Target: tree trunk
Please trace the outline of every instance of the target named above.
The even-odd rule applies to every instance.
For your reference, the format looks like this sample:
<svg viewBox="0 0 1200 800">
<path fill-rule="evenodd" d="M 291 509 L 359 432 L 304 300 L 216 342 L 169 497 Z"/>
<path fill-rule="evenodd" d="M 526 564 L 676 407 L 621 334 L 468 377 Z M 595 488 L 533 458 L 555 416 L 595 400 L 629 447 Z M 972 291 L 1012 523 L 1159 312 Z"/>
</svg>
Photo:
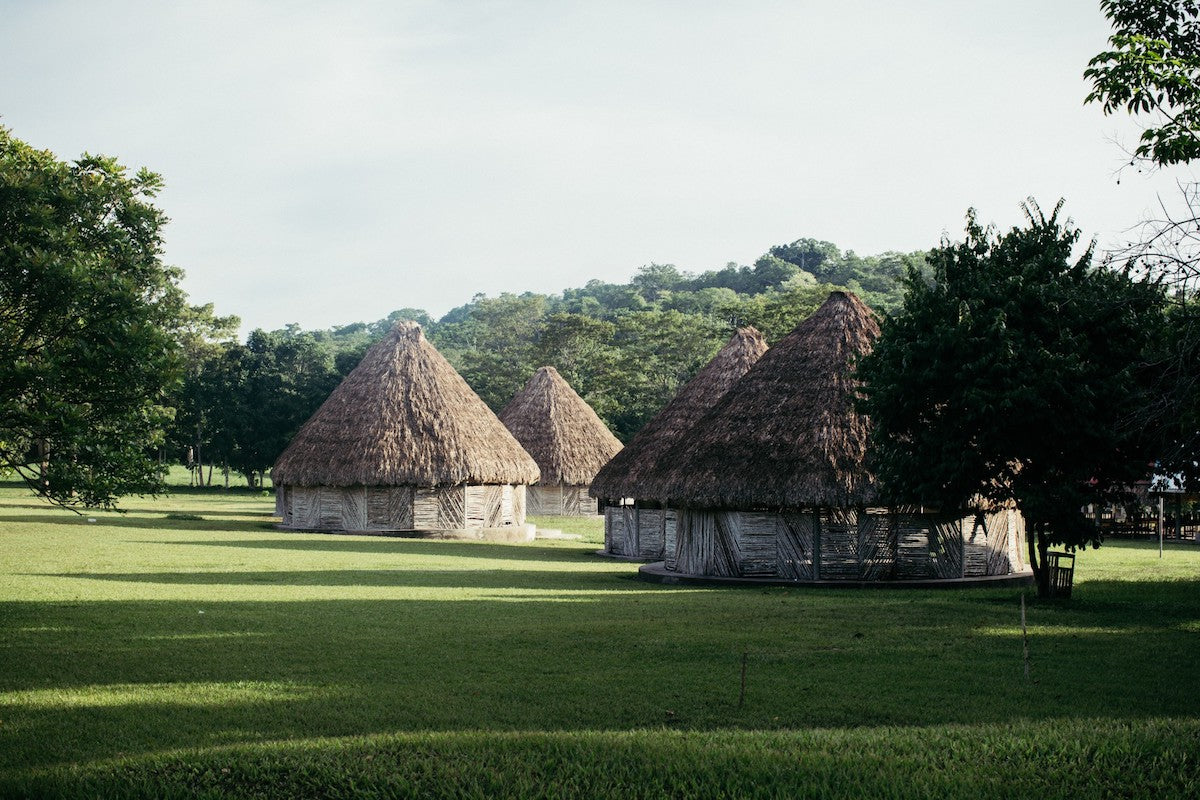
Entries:
<svg viewBox="0 0 1200 800">
<path fill-rule="evenodd" d="M 227 459 L 223 459 L 223 465 L 224 487 L 226 489 L 230 488 L 229 487 L 229 469 Z"/>
<path fill-rule="evenodd" d="M 1030 564 L 1033 570 L 1039 598 L 1045 598 L 1049 596 L 1049 577 L 1046 565 L 1046 552 L 1048 548 L 1044 528 L 1044 523 L 1030 521 L 1026 528 L 1026 537 Z"/>
<path fill-rule="evenodd" d="M 203 465 L 201 443 L 201 424 L 197 420 L 196 427 L 195 459 L 197 474 L 197 484 L 204 487 L 204 480 Z"/>
<path fill-rule="evenodd" d="M 42 438 L 38 440 L 37 448 L 39 457 L 39 485 L 42 492 L 48 494 L 49 492 L 49 472 L 50 444 L 47 439 Z"/>
</svg>

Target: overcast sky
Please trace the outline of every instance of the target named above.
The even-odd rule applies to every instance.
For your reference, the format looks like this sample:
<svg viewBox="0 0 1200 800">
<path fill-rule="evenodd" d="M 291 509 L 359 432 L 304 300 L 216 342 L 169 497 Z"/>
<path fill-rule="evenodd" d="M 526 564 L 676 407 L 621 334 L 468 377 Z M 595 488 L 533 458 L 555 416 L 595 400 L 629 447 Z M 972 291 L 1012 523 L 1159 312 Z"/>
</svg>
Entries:
<svg viewBox="0 0 1200 800">
<path fill-rule="evenodd" d="M 480 292 L 557 292 L 593 278 L 624 282 L 642 265 L 658 261 L 696 272 L 753 260 L 771 246 L 806 236 L 863 254 L 934 247 L 943 233 L 960 236 L 967 207 L 1003 227 L 1020 223 L 1019 202 L 1031 194 L 1048 210 L 1060 196 L 1078 226 L 1107 246 L 1154 207 L 1182 173 L 1118 173 L 1137 126 L 1081 103 L 1089 88 L 1080 74 L 1111 32 L 1095 0 L 915 0 L 906 3 L 809 0 L 702 2 L 528 0 L 328 3 L 270 2 L 0 2 L 0 123 L 31 144 L 70 160 L 85 151 L 112 154 L 131 167 L 148 166 L 166 178 L 160 204 L 169 215 L 166 261 L 184 268 L 190 299 L 242 317 L 244 331 L 296 322 L 307 328 L 379 319 L 398 307 L 421 307 L 438 316 Z"/>
</svg>

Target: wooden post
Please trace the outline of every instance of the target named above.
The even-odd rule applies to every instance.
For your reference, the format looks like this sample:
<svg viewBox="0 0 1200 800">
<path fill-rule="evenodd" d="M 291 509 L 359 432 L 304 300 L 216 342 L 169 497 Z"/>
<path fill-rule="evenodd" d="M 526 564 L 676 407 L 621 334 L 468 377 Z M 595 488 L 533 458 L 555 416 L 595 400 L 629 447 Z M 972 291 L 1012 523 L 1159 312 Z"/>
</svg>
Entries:
<svg viewBox="0 0 1200 800">
<path fill-rule="evenodd" d="M 821 525 L 821 507 L 814 507 L 813 510 L 814 519 L 813 524 L 813 581 L 820 581 L 820 567 L 822 550 L 821 545 L 822 528 Z"/>
<path fill-rule="evenodd" d="M 1157 523 L 1159 538 L 1159 558 L 1161 559 L 1163 555 L 1164 517 L 1164 502 L 1161 493 L 1158 498 L 1158 514 Z"/>
</svg>

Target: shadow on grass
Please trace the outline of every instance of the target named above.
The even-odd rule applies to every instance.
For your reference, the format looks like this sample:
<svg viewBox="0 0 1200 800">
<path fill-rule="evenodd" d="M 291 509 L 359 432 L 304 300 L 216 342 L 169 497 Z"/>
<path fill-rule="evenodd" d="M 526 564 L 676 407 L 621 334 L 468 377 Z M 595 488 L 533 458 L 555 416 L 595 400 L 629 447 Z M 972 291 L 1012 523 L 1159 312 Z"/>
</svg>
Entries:
<svg viewBox="0 0 1200 800">
<path fill-rule="evenodd" d="M 372 554 L 389 553 L 521 561 L 615 563 L 594 554 L 594 548 L 545 547 L 535 543 L 519 544 L 508 544 L 419 539 L 400 536 L 362 536 L 279 531 L 281 538 L 273 539 L 171 541 L 167 540 L 145 540 L 137 543 L 240 548 L 293 551 Z"/>
<path fill-rule="evenodd" d="M 83 572 L 75 573 L 35 574 L 36 577 L 64 578 L 171 585 L 215 586 L 239 586 L 252 585 L 349 587 L 353 586 L 485 589 L 514 589 L 604 591 L 629 591 L 632 587 L 619 576 L 608 573 L 560 570 L 462 569 L 423 569 L 306 570 L 302 571 L 225 571 L 110 573 Z M 649 584 L 638 581 L 636 588 L 646 591 L 656 588 Z"/>
<path fill-rule="evenodd" d="M 186 531 L 190 530 L 210 532 L 214 531 L 249 532 L 275 528 L 270 515 L 248 514 L 230 514 L 229 517 L 256 517 L 262 519 L 208 519 L 209 516 L 219 516 L 215 513 L 175 510 L 165 510 L 158 516 L 141 516 L 131 513 L 116 515 L 106 515 L 89 516 L 85 513 L 79 516 L 58 514 L 32 515 L 0 515 L 0 522 L 54 525 L 81 526 L 100 528 L 132 528 Z M 175 519 L 163 515 L 185 514 L 203 517 L 200 519 Z"/>
</svg>

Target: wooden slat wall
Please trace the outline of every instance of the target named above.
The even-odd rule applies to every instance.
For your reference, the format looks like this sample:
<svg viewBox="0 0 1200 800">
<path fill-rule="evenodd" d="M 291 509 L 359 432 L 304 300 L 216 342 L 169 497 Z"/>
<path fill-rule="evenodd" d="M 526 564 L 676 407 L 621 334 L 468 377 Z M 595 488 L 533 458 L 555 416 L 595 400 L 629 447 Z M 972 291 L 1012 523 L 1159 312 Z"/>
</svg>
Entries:
<svg viewBox="0 0 1200 800">
<path fill-rule="evenodd" d="M 488 485 L 479 487 L 481 496 L 482 509 L 481 522 L 484 527 L 504 527 L 512 524 L 511 513 L 511 486 Z M 509 493 L 508 512 L 508 519 L 505 518 L 505 509 L 504 496 L 506 487 Z"/>
<path fill-rule="evenodd" d="M 739 556 L 737 574 L 748 577 L 775 577 L 778 573 L 778 563 L 777 543 L 779 522 L 777 513 L 742 512 L 737 514 L 737 545 Z"/>
<path fill-rule="evenodd" d="M 413 508 L 414 524 L 414 530 L 435 530 L 439 528 L 439 497 L 436 489 L 417 489 L 415 492 Z"/>
<path fill-rule="evenodd" d="M 438 528 L 443 529 L 457 529 L 466 527 L 465 503 L 466 495 L 466 486 L 455 486 L 438 489 Z"/>
<path fill-rule="evenodd" d="M 1007 509 L 987 515 L 986 520 L 988 531 L 989 549 L 987 561 L 987 575 L 999 575 L 1008 574 L 1012 571 L 1011 562 L 1008 552 L 1009 548 L 1009 513 Z"/>
<path fill-rule="evenodd" d="M 680 523 L 681 512 L 672 509 L 668 509 L 665 516 L 664 523 L 663 552 L 664 565 L 667 570 L 677 570 L 680 542 L 678 534 Z"/>
<path fill-rule="evenodd" d="M 616 555 L 628 555 L 626 547 L 623 510 L 618 506 L 609 506 L 604 509 L 605 527 L 605 552 Z"/>
<path fill-rule="evenodd" d="M 1026 568 L 1026 539 L 1025 521 L 1022 515 L 1013 510 L 1007 510 L 1009 534 L 1009 551 L 1010 563 L 1016 572 Z"/>
<path fill-rule="evenodd" d="M 715 574 L 710 571 L 713 560 L 714 538 L 714 527 L 711 522 L 711 515 L 684 509 L 677 512 L 677 544 L 675 558 L 675 571 L 686 574 Z"/>
<path fill-rule="evenodd" d="M 527 488 L 524 484 L 512 486 L 510 502 L 509 495 L 502 495 L 502 515 L 506 519 L 511 519 L 511 525 L 524 525 L 526 520 L 527 498 Z M 503 503 L 511 502 L 511 508 L 505 508 Z"/>
<path fill-rule="evenodd" d="M 618 508 L 622 516 L 622 525 L 625 551 L 624 555 L 634 557 L 638 554 L 640 545 L 637 509 L 632 505 L 625 505 Z"/>
<path fill-rule="evenodd" d="M 315 527 L 327 530 L 342 529 L 342 489 L 335 487 L 319 487 L 317 491 L 319 498 L 319 524 Z"/>
<path fill-rule="evenodd" d="M 369 487 L 367 491 L 366 503 L 367 523 L 368 528 L 372 530 L 395 530 L 389 512 L 389 489 L 385 487 Z"/>
<path fill-rule="evenodd" d="M 638 508 L 636 512 L 638 539 L 638 549 L 634 555 L 640 558 L 659 559 L 663 557 L 665 511 L 661 509 Z"/>
<path fill-rule="evenodd" d="M 741 516 L 739 512 L 717 512 L 706 514 L 713 528 L 714 534 L 712 540 L 713 544 L 711 574 L 731 577 L 739 575 L 741 556 L 739 544 Z"/>
<path fill-rule="evenodd" d="M 817 572 L 820 580 L 834 580 L 857 579 L 859 575 L 859 545 L 857 512 L 852 509 L 826 509 L 821 509 L 819 522 L 820 526 L 819 559 Z"/>
<path fill-rule="evenodd" d="M 564 486 L 560 487 L 561 504 L 561 509 L 559 513 L 566 516 L 579 516 L 583 513 L 581 507 L 581 498 L 580 496 L 581 488 L 586 499 L 586 487 L 577 486 Z"/>
<path fill-rule="evenodd" d="M 869 511 L 861 510 L 857 513 L 858 532 L 859 578 L 863 580 L 881 580 L 890 578 L 894 572 L 896 546 L 891 523 L 891 517 L 886 510 L 878 509 Z"/>
<path fill-rule="evenodd" d="M 896 543 L 896 558 L 894 573 L 896 579 L 921 579 L 938 577 L 931 556 L 931 524 L 927 516 L 909 513 L 901 513 L 896 516 L 896 530 L 894 536 Z"/>
<path fill-rule="evenodd" d="M 961 519 L 942 517 L 929 519 L 931 560 L 934 576 L 940 578 L 958 578 L 963 576 L 963 541 Z"/>
<path fill-rule="evenodd" d="M 990 549 L 988 538 L 989 531 L 984 518 L 980 517 L 970 516 L 961 519 L 961 529 L 963 533 L 963 577 L 979 577 L 987 575 L 988 561 Z"/>
<path fill-rule="evenodd" d="M 793 512 L 779 515 L 777 522 L 776 556 L 777 572 L 780 577 L 796 580 L 814 580 L 814 538 L 816 527 L 816 516 L 810 512 Z"/>
<path fill-rule="evenodd" d="M 340 529 L 348 531 L 361 531 L 367 529 L 367 499 L 365 487 L 350 487 L 342 489 L 342 519 Z"/>
<path fill-rule="evenodd" d="M 488 521 L 487 504 L 487 487 L 467 485 L 463 487 L 463 509 L 464 527 L 485 527 Z"/>
</svg>

